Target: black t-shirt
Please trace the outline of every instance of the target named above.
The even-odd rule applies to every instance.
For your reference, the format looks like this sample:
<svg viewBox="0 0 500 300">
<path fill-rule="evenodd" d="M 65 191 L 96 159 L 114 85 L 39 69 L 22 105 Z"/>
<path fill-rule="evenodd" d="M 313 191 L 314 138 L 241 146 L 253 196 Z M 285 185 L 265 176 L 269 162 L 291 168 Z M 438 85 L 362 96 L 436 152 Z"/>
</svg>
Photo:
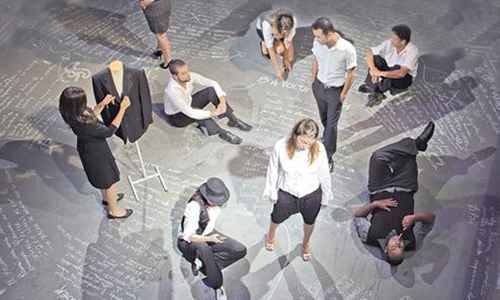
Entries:
<svg viewBox="0 0 500 300">
<path fill-rule="evenodd" d="M 404 216 L 414 214 L 414 192 L 397 192 L 393 193 L 385 192 L 381 192 L 371 196 L 370 201 L 380 200 L 386 198 L 392 198 L 398 202 L 398 206 L 393 208 L 389 211 L 380 209 L 376 209 L 372 211 L 371 225 L 367 237 L 367 243 L 374 246 L 379 246 L 378 239 L 385 239 L 392 230 L 395 230 L 397 234 L 403 233 L 402 239 L 410 242 L 404 246 L 406 250 L 414 250 L 416 245 L 413 231 L 413 227 L 409 228 L 403 232 L 402 224 L 401 225 Z"/>
</svg>

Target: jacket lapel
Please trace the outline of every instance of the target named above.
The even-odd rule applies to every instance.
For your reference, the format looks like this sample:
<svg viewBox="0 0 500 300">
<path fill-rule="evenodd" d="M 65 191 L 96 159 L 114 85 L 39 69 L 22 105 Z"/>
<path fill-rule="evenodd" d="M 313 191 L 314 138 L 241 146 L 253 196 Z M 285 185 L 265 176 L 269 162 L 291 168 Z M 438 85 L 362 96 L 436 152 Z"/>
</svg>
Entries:
<svg viewBox="0 0 500 300">
<path fill-rule="evenodd" d="M 104 78 L 104 84 L 107 89 L 115 98 L 116 102 L 121 102 L 121 98 L 117 91 L 115 86 L 113 80 L 111 72 L 109 68 L 106 68 L 106 72 Z"/>
</svg>

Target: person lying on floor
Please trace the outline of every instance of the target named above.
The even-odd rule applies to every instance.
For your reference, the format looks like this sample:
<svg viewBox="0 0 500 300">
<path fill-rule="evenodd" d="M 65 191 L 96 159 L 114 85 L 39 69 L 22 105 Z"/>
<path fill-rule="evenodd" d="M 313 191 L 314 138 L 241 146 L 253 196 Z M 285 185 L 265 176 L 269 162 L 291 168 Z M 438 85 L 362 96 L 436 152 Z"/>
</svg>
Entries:
<svg viewBox="0 0 500 300">
<path fill-rule="evenodd" d="M 434 130 L 434 123 L 430 121 L 420 136 L 415 139 L 405 138 L 395 143 L 383 147 L 375 151 L 370 158 L 368 188 L 370 196 L 370 202 L 354 211 L 354 224 L 357 234 L 363 242 L 373 246 L 380 247 L 387 262 L 394 266 L 401 264 L 404 259 L 405 250 L 415 250 L 417 245 L 431 229 L 436 216 L 430 212 L 414 212 L 414 195 L 418 189 L 418 171 L 416 157 L 418 153 L 426 150 L 428 141 L 432 137 Z M 420 223 L 418 229 L 414 224 Z M 370 214 L 372 219 L 367 219 Z"/>
</svg>

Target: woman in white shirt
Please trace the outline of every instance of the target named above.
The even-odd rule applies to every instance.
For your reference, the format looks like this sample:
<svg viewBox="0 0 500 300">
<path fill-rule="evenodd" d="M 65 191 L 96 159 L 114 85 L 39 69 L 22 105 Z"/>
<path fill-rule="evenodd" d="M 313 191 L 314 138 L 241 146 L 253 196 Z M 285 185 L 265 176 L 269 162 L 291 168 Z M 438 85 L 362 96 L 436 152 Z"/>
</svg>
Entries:
<svg viewBox="0 0 500 300">
<path fill-rule="evenodd" d="M 290 11 L 282 9 L 280 9 L 273 11 L 267 11 L 261 14 L 257 20 L 256 27 L 258 35 L 260 39 L 260 46 L 262 55 L 270 59 L 277 77 L 281 80 L 286 79 L 287 74 L 291 71 L 293 63 L 294 55 L 293 39 L 296 32 L 296 19 Z M 279 64 L 278 56 L 281 56 L 282 60 L 282 65 Z"/>
<path fill-rule="evenodd" d="M 316 122 L 311 119 L 303 119 L 295 125 L 290 137 L 281 139 L 276 143 L 268 165 L 264 197 L 270 198 L 274 205 L 271 215 L 271 221 L 265 244 L 265 248 L 270 251 L 274 250 L 275 233 L 278 225 L 292 215 L 300 212 L 304 221 L 304 231 L 302 259 L 307 262 L 311 257 L 310 240 L 316 218 L 322 206 L 326 206 L 333 197 L 331 186 L 331 180 L 325 147 L 318 139 L 319 128 Z"/>
</svg>

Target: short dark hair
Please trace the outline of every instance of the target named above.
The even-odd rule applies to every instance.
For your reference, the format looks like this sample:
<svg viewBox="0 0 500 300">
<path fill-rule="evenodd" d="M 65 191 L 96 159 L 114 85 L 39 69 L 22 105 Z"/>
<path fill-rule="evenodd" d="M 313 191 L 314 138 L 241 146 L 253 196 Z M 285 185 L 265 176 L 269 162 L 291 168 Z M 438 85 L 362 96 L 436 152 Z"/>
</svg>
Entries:
<svg viewBox="0 0 500 300">
<path fill-rule="evenodd" d="M 398 25 L 397 25 L 392 28 L 392 32 L 394 32 L 401 40 L 405 40 L 407 44 L 410 42 L 411 36 L 411 30 L 408 25 L 402 24 Z"/>
<path fill-rule="evenodd" d="M 187 63 L 184 61 L 180 59 L 172 59 L 169 64 L 169 70 L 172 75 L 177 75 L 178 73 L 178 69 L 181 67 L 186 65 Z"/>
<path fill-rule="evenodd" d="M 387 252 L 385 257 L 387 262 L 392 266 L 397 266 L 401 264 L 403 262 L 404 258 L 404 253 L 400 254 L 402 255 L 389 256 Z"/>
<path fill-rule="evenodd" d="M 311 27 L 315 30 L 321 29 L 322 33 L 325 34 L 331 33 L 335 33 L 336 31 L 334 27 L 332 22 L 326 17 L 321 17 L 314 21 L 314 22 Z"/>
</svg>

